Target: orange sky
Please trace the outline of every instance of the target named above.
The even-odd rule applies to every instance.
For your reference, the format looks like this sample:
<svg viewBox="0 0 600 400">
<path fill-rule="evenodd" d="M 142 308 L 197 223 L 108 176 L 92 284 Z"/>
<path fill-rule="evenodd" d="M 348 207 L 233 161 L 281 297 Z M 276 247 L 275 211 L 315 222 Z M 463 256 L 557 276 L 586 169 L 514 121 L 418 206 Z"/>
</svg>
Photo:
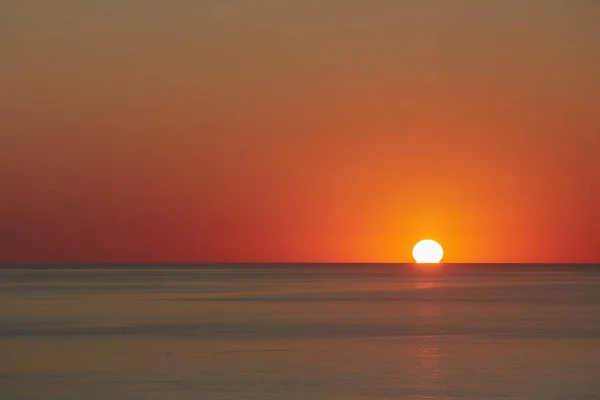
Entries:
<svg viewBox="0 0 600 400">
<path fill-rule="evenodd" d="M 600 262 L 600 5 L 592 1 L 531 0 L 527 1 L 348 1 L 164 2 L 95 2 L 31 0 L 0 5 L 0 150 L 0 262 L 269 261 L 409 261 L 412 244 L 425 236 L 439 240 L 446 248 L 446 262 Z"/>
</svg>

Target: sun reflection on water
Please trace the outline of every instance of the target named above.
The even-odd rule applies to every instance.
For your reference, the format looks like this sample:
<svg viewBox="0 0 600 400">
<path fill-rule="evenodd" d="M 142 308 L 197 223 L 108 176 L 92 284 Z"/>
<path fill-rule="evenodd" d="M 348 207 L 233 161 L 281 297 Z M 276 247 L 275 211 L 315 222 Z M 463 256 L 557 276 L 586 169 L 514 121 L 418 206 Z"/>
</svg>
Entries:
<svg viewBox="0 0 600 400">
<path fill-rule="evenodd" d="M 416 392 L 411 398 L 428 399 L 435 399 L 443 388 L 445 375 L 442 363 L 444 356 L 439 346 L 439 337 L 435 334 L 431 334 L 432 326 L 440 316 L 440 310 L 438 304 L 419 304 L 415 311 L 418 326 L 423 333 L 418 339 L 415 350 L 416 366 L 415 365 L 416 387 L 415 385 Z M 439 287 L 439 283 L 427 282 L 423 288 Z"/>
<path fill-rule="evenodd" d="M 425 281 L 421 282 L 417 282 L 414 284 L 414 288 L 417 289 L 433 289 L 440 288 L 441 286 L 440 282 L 434 281 Z"/>
</svg>

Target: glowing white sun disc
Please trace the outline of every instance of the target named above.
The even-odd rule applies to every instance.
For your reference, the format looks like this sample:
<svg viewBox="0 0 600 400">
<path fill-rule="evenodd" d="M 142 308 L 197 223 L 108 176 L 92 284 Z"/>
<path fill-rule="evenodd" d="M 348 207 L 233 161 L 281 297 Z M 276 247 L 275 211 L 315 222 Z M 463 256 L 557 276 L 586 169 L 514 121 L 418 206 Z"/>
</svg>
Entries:
<svg viewBox="0 0 600 400">
<path fill-rule="evenodd" d="M 412 253 L 413 257 L 417 263 L 438 263 L 442 260 L 444 252 L 442 246 L 438 243 L 436 241 L 427 239 L 421 241 L 414 246 Z"/>
</svg>

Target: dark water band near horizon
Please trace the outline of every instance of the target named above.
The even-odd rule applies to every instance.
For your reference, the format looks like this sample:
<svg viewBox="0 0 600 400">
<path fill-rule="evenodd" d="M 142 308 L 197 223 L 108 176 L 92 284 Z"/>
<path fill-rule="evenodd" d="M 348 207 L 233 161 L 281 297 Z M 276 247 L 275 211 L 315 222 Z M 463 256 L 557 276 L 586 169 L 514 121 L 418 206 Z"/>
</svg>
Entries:
<svg viewBox="0 0 600 400">
<path fill-rule="evenodd" d="M 52 265 L 0 266 L 0 400 L 242 399 L 524 399 L 600 399 L 600 265 L 505 264 L 443 264 L 438 266 L 405 264 L 270 264 Z"/>
</svg>

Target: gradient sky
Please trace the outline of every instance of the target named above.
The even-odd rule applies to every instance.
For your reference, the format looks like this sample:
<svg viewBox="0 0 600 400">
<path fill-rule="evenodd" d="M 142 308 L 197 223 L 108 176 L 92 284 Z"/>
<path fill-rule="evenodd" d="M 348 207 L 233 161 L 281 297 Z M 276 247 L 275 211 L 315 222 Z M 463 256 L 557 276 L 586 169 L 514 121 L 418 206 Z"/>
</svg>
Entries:
<svg viewBox="0 0 600 400">
<path fill-rule="evenodd" d="M 0 0 L 0 262 L 289 261 L 409 261 L 412 244 L 424 237 L 438 239 L 446 249 L 446 262 L 600 262 L 600 2 L 579 0 L 442 0 L 162 1 Z"/>
</svg>

